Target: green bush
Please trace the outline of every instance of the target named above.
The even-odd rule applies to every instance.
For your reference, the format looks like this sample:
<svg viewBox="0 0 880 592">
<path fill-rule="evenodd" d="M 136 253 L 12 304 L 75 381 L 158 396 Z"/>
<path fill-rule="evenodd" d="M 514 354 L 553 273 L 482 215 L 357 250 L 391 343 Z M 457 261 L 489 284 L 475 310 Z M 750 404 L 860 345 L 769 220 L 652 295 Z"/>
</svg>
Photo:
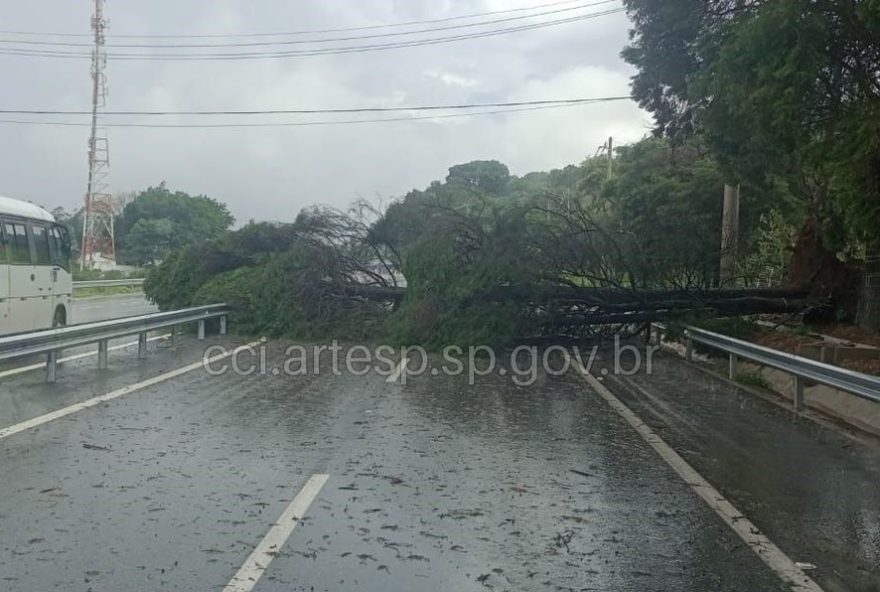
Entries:
<svg viewBox="0 0 880 592">
<path fill-rule="evenodd" d="M 742 372 L 737 375 L 737 382 L 746 386 L 757 387 L 757 388 L 766 389 L 770 387 L 769 382 L 758 372 Z"/>
<path fill-rule="evenodd" d="M 283 253 L 270 254 L 259 263 L 220 273 L 211 277 L 195 290 L 189 300 L 192 305 L 226 302 L 233 310 L 230 319 L 231 331 L 248 334 L 257 334 L 275 337 L 284 336 L 300 339 L 366 339 L 380 337 L 386 312 L 376 305 L 347 298 L 339 298 L 333 292 L 332 286 L 339 286 L 326 281 L 335 274 L 333 253 L 328 249 L 317 245 L 300 243 Z"/>
<path fill-rule="evenodd" d="M 193 298 L 198 289 L 209 279 L 217 273 L 221 273 L 225 269 L 211 269 L 206 259 L 206 253 L 210 247 L 206 244 L 184 248 L 170 253 L 161 264 L 149 270 L 144 283 L 144 293 L 164 311 L 193 305 Z"/>
<path fill-rule="evenodd" d="M 260 333 L 262 328 L 255 317 L 254 299 L 263 271 L 260 267 L 243 267 L 234 270 L 221 273 L 209 279 L 195 291 L 191 299 L 193 305 L 224 303 L 230 306 L 233 312 L 229 317 L 229 330 L 236 333 L 249 334 Z"/>
</svg>

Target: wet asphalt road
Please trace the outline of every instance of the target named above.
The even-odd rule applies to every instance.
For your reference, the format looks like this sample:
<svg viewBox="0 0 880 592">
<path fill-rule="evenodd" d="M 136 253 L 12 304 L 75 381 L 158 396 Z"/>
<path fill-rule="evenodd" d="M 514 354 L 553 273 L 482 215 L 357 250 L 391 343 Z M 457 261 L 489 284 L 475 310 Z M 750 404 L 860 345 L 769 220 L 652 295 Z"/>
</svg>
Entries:
<svg viewBox="0 0 880 592">
<path fill-rule="evenodd" d="M 318 376 L 211 376 L 199 369 L 0 440 L 0 589 L 12 591 L 222 590 L 311 475 L 326 472 L 329 480 L 254 589 L 258 591 L 305 590 L 786 590 L 785 585 L 579 376 L 543 376 L 531 387 L 516 387 L 509 378 L 491 374 L 467 385 L 467 377 L 409 377 L 405 386 L 374 373 L 333 375 L 325 362 Z M 880 541 L 880 451 L 790 415 L 669 358 L 659 358 L 652 377 L 608 378 L 605 383 L 793 559 L 816 564 L 810 575 L 827 590 L 877 590 Z M 64 364 L 56 385 L 44 385 L 38 372 L 0 379 L 0 428 L 181 367 L 199 358 L 204 345 L 185 339 L 177 350 L 156 341 L 146 362 L 136 360 L 133 349 L 111 354 L 109 370 L 99 373 L 89 359 Z M 270 343 L 267 368 L 278 367 L 283 346 Z"/>
<path fill-rule="evenodd" d="M 70 321 L 77 324 L 146 314 L 158 311 L 158 307 L 147 300 L 142 293 L 121 295 L 94 297 L 79 299 L 74 299 L 72 308 Z M 16 368 L 44 364 L 45 356 L 32 356 L 27 358 L 21 358 L 0 363 L 0 390 L 8 372 L 15 372 Z M 91 345 L 65 350 L 63 355 L 68 357 L 82 355 L 89 352 L 94 353 L 96 349 L 96 345 Z M 119 339 L 111 340 L 110 348 L 118 348 L 121 344 L 130 343 L 136 336 Z"/>
<path fill-rule="evenodd" d="M 129 316 L 134 316 L 158 311 L 157 307 L 145 299 L 144 294 L 123 294 L 125 295 L 104 296 L 78 299 L 73 299 L 72 316 L 72 323 L 83 323 Z"/>
<path fill-rule="evenodd" d="M 797 550 L 796 560 L 822 566 L 815 576 L 827 590 L 880 591 L 880 454 L 877 447 L 854 441 L 835 430 L 799 417 L 720 380 L 709 379 L 701 372 L 674 359 L 657 365 L 651 376 L 613 377 L 609 384 L 618 396 L 694 466 L 781 548 Z"/>
</svg>

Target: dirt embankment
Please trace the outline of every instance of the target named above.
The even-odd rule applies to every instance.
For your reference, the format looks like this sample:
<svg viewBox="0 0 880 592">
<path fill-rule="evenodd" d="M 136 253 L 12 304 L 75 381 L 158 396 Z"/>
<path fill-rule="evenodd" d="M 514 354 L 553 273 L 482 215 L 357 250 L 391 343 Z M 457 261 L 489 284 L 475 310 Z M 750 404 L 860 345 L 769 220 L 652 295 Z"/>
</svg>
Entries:
<svg viewBox="0 0 880 592">
<path fill-rule="evenodd" d="M 853 344 L 866 345 L 880 348 L 880 335 L 850 325 L 832 324 L 808 326 L 807 333 L 802 333 L 786 329 L 773 330 L 768 328 L 760 330 L 749 336 L 748 340 L 758 344 L 794 354 L 799 354 L 799 347 L 824 341 L 824 335 Z M 839 365 L 852 370 L 871 374 L 880 375 L 880 357 L 873 359 L 852 359 L 840 361 Z M 827 340 L 830 346 L 835 344 L 831 340 Z"/>
</svg>

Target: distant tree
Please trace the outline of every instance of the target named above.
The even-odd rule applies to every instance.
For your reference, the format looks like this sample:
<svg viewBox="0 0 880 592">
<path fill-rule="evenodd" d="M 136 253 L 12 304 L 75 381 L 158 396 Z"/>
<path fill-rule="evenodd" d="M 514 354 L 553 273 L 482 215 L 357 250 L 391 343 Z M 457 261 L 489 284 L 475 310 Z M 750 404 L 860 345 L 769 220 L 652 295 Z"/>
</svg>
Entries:
<svg viewBox="0 0 880 592">
<path fill-rule="evenodd" d="M 509 197 L 515 178 L 510 176 L 506 166 L 496 161 L 474 161 L 451 167 L 445 182 L 433 181 L 425 190 L 412 190 L 401 199 L 391 203 L 383 215 L 372 225 L 371 234 L 377 240 L 399 253 L 431 229 L 437 220 L 450 209 L 464 213 L 485 207 L 487 200 Z"/>
<path fill-rule="evenodd" d="M 166 253 L 171 249 L 174 242 L 174 224 L 168 218 L 156 219 L 143 218 L 138 220 L 125 236 L 126 256 L 141 265 L 146 264 L 155 264 Z"/>
<path fill-rule="evenodd" d="M 122 262 L 139 265 L 153 263 L 160 259 L 170 250 L 200 241 L 217 237 L 231 226 L 234 220 L 224 204 L 205 196 L 192 196 L 181 191 L 171 192 L 163 183 L 156 187 L 152 187 L 140 193 L 126 205 L 116 220 L 117 251 Z"/>
<path fill-rule="evenodd" d="M 580 167 L 576 165 L 568 165 L 561 169 L 554 169 L 549 172 L 549 184 L 552 190 L 565 191 L 576 189 L 580 175 Z"/>
<path fill-rule="evenodd" d="M 131 203 L 140 193 L 136 191 L 123 191 L 125 192 L 120 192 L 114 195 L 114 207 L 116 212 L 122 212 L 127 204 Z"/>
<path fill-rule="evenodd" d="M 581 167 L 574 165 L 568 165 L 561 169 L 554 169 L 548 172 L 538 171 L 528 173 L 521 177 L 512 176 L 509 186 L 511 196 L 515 197 L 521 201 L 530 199 L 539 198 L 549 192 L 560 194 L 570 197 L 576 192 L 581 173 Z"/>
<path fill-rule="evenodd" d="M 67 222 L 73 216 L 69 214 L 63 206 L 58 206 L 51 210 L 52 215 L 58 223 L 63 224 Z"/>
<path fill-rule="evenodd" d="M 477 191 L 490 196 L 499 196 L 507 194 L 511 177 L 507 166 L 495 160 L 475 161 L 451 167 L 446 178 L 446 183 L 451 186 L 457 186 Z"/>
</svg>

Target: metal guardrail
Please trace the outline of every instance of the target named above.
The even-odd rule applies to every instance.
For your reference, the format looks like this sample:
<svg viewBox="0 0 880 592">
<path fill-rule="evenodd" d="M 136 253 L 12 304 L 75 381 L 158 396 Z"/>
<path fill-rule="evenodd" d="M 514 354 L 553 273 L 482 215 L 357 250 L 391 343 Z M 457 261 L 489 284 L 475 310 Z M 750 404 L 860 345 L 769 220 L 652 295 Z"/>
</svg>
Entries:
<svg viewBox="0 0 880 592">
<path fill-rule="evenodd" d="M 880 377 L 857 372 L 822 362 L 776 350 L 695 327 L 687 327 L 684 332 L 686 340 L 686 359 L 693 360 L 693 343 L 696 342 L 726 352 L 729 356 L 729 377 L 735 381 L 737 374 L 737 366 L 739 358 L 750 360 L 759 364 L 781 370 L 794 376 L 795 380 L 794 406 L 797 411 L 803 410 L 805 405 L 804 390 L 807 380 L 854 394 L 865 399 L 880 403 Z"/>
<path fill-rule="evenodd" d="M 197 322 L 199 341 L 205 338 L 206 320 L 216 318 L 220 319 L 220 334 L 226 334 L 226 322 L 229 309 L 224 303 L 177 310 L 74 325 L 0 337 L 0 361 L 47 353 L 46 382 L 55 382 L 57 360 L 62 349 L 98 343 L 98 369 L 107 368 L 108 340 L 138 334 L 138 359 L 146 358 L 147 332 L 171 327 L 173 343 L 177 341 L 179 326 Z"/>
<path fill-rule="evenodd" d="M 132 279 L 104 280 L 74 281 L 73 285 L 74 290 L 82 288 L 119 287 L 117 286 L 141 286 L 144 282 L 144 278 L 134 278 Z"/>
</svg>

